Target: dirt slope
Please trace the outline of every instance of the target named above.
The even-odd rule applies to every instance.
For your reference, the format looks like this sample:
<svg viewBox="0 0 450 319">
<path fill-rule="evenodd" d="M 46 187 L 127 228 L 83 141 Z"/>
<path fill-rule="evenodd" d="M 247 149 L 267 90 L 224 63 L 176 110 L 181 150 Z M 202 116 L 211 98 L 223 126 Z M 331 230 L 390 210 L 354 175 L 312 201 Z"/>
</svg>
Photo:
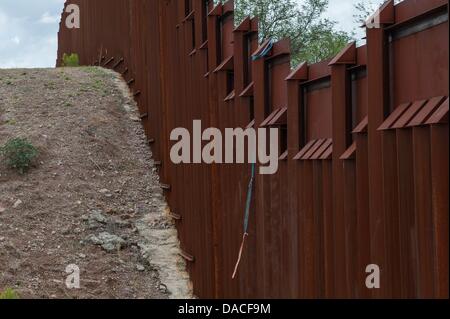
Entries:
<svg viewBox="0 0 450 319">
<path fill-rule="evenodd" d="M 15 289 L 22 298 L 149 298 L 190 297 L 190 289 L 182 260 L 177 255 L 178 243 L 175 230 L 165 213 L 166 207 L 149 149 L 137 116 L 136 106 L 124 92 L 123 84 L 114 73 L 96 68 L 73 68 L 68 69 L 22 70 L 0 70 L 0 146 L 13 137 L 26 137 L 40 150 L 39 158 L 28 174 L 22 176 L 6 167 L 4 161 L 0 162 L 0 291 L 9 287 Z M 80 268 L 81 289 L 67 289 L 66 284 L 66 267 L 72 263 Z M 162 240 L 154 234 L 165 234 Z"/>
</svg>

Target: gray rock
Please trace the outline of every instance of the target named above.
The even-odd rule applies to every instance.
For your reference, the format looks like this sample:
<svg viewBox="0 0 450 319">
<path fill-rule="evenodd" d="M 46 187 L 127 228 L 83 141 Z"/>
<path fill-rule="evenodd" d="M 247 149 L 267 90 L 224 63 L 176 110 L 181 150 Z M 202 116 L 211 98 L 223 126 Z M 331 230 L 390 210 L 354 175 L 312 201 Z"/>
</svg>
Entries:
<svg viewBox="0 0 450 319">
<path fill-rule="evenodd" d="M 14 203 L 13 208 L 17 208 L 21 205 L 23 204 L 22 200 L 18 199 L 20 200 L 18 200 Z"/>
<path fill-rule="evenodd" d="M 99 228 L 108 223 L 108 218 L 100 211 L 96 210 L 92 210 L 87 218 L 88 225 L 89 229 L 95 229 Z"/>
<path fill-rule="evenodd" d="M 103 212 L 96 210 L 92 210 L 90 213 L 89 220 L 98 222 L 99 223 L 105 224 L 108 222 L 108 218 L 101 213 Z"/>
<path fill-rule="evenodd" d="M 100 245 L 105 251 L 109 252 L 113 252 L 117 250 L 120 250 L 126 243 L 126 241 L 122 238 L 118 236 L 111 234 L 107 232 L 102 232 L 97 236 L 93 235 L 89 235 L 85 240 L 87 242 L 91 243 L 95 245 Z"/>
<path fill-rule="evenodd" d="M 145 267 L 143 265 L 139 264 L 136 266 L 136 269 L 141 272 L 145 271 Z"/>
</svg>

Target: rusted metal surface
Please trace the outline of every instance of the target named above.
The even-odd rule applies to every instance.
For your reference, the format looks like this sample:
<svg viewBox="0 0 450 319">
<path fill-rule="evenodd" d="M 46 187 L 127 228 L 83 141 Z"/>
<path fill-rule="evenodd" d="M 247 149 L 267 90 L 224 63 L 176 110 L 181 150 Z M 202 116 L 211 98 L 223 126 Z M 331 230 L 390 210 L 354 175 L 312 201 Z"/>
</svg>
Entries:
<svg viewBox="0 0 450 319">
<path fill-rule="evenodd" d="M 302 64 L 291 71 L 289 40 L 275 42 L 267 56 L 252 61 L 252 54 L 262 52 L 268 43 L 258 46 L 258 20 L 247 18 L 238 27 L 234 26 L 232 0 L 214 7 L 211 1 L 147 0 L 68 0 L 66 4 L 77 3 L 81 10 L 81 29 L 67 29 L 61 23 L 57 64 L 61 65 L 62 53 L 78 52 L 82 65 L 101 65 L 122 73 L 136 99 L 174 221 L 177 225 L 184 257 L 194 285 L 195 294 L 202 297 L 247 298 L 387 298 L 448 297 L 448 3 L 442 0 L 423 1 L 407 0 L 395 6 L 390 1 L 381 8 L 381 27 L 367 29 L 367 46 L 358 47 L 351 43 L 333 59 L 312 65 Z M 191 128 L 194 119 L 202 120 L 202 128 L 275 127 L 280 129 L 280 159 L 278 172 L 271 176 L 257 175 L 249 220 L 249 233 L 236 280 L 231 278 L 241 242 L 247 185 L 250 177 L 250 164 L 202 164 L 174 165 L 170 159 L 170 132 L 177 127 Z M 366 265 L 377 264 L 381 269 L 381 288 L 372 290 L 366 287 Z"/>
</svg>

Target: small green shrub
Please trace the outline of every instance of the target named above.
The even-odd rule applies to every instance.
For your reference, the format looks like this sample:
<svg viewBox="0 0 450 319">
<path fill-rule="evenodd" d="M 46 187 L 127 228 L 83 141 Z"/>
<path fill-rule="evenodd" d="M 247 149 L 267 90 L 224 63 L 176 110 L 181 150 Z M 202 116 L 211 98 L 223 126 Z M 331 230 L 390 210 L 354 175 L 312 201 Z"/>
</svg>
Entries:
<svg viewBox="0 0 450 319">
<path fill-rule="evenodd" d="M 7 165 L 10 167 L 18 170 L 20 174 L 24 174 L 30 167 L 33 160 L 38 154 L 38 150 L 29 142 L 25 139 L 19 138 L 15 138 L 8 141 L 4 146 L 0 148 L 0 153 L 6 160 Z"/>
<path fill-rule="evenodd" d="M 79 58 L 78 54 L 74 53 L 73 53 L 69 55 L 65 53 L 63 55 L 63 66 L 66 67 L 78 67 L 79 65 Z"/>
<path fill-rule="evenodd" d="M 13 289 L 9 288 L 7 288 L 4 292 L 0 292 L 0 300 L 9 299 L 19 299 L 19 295 Z"/>
</svg>

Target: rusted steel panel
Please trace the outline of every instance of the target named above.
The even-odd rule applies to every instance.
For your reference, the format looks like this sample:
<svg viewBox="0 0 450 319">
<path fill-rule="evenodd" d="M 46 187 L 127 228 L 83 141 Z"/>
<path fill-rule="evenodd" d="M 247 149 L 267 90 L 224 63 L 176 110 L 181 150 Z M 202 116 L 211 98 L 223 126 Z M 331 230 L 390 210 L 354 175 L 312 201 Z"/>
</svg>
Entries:
<svg viewBox="0 0 450 319">
<path fill-rule="evenodd" d="M 405 1 L 396 5 L 395 9 L 396 23 L 405 23 L 417 17 L 436 10 L 444 6 L 448 5 L 448 0 L 429 0 L 425 1 L 417 0 L 408 0 L 410 1 Z"/>
<path fill-rule="evenodd" d="M 381 28 L 367 29 L 367 46 L 358 47 L 352 42 L 334 58 L 311 65 L 304 63 L 291 71 L 289 40 L 276 41 L 265 57 L 252 61 L 252 54 L 263 52 L 269 43 L 258 44 L 258 18 L 247 18 L 238 27 L 234 25 L 233 0 L 213 6 L 212 0 L 168 1 L 116 0 L 113 7 L 107 0 L 68 0 L 65 5 L 73 3 L 80 5 L 82 28 L 70 30 L 60 24 L 57 66 L 61 65 L 63 53 L 79 53 L 81 64 L 105 66 L 122 74 L 138 104 L 144 129 L 148 137 L 174 221 L 177 225 L 183 253 L 196 295 L 200 297 L 256 298 L 260 297 L 305 298 L 387 298 L 448 297 L 448 6 L 445 0 L 407 0 L 395 6 L 390 0 L 381 9 Z M 231 279 L 242 238 L 247 186 L 250 178 L 250 164 L 204 164 L 174 165 L 170 159 L 170 132 L 177 127 L 191 128 L 194 119 L 202 120 L 202 128 L 262 127 L 280 129 L 279 171 L 270 177 L 257 174 L 251 204 L 248 234 L 237 276 Z M 381 289 L 370 290 L 365 286 L 366 268 L 371 263 L 381 267 Z"/>
<path fill-rule="evenodd" d="M 390 57 L 391 98 L 391 108 L 406 102 L 425 99 L 436 96 L 448 95 L 448 82 L 449 71 L 448 59 L 449 61 L 448 50 L 449 45 L 448 38 L 448 18 L 446 22 L 438 20 L 436 25 L 418 32 L 414 27 L 416 25 L 421 26 L 421 23 L 429 23 L 436 19 L 435 15 L 426 15 L 413 24 L 404 26 L 392 27 L 389 31 L 390 44 L 388 48 Z M 446 14 L 446 9 L 442 9 L 442 14 Z"/>
<path fill-rule="evenodd" d="M 449 207 L 448 202 L 449 180 L 448 181 L 449 167 L 448 163 L 449 157 L 448 141 L 449 135 L 448 123 L 444 125 L 431 126 L 431 156 L 432 178 L 432 194 L 433 216 L 433 234 L 435 246 L 433 250 L 435 258 L 435 267 L 433 271 L 435 275 L 435 296 L 439 298 L 449 298 L 449 280 L 448 275 L 449 263 L 449 253 L 448 230 L 449 224 L 448 215 Z"/>
<path fill-rule="evenodd" d="M 414 202 L 410 200 L 414 195 L 413 151 L 412 146 L 411 132 L 408 130 L 398 130 L 396 134 L 397 142 L 397 155 L 398 187 L 400 224 L 407 226 L 401 228 L 400 231 L 402 270 L 403 268 L 402 277 L 405 277 L 404 282 L 408 295 L 405 297 L 412 298 L 417 297 L 418 285 L 418 265 L 417 220 L 415 215 Z"/>
<path fill-rule="evenodd" d="M 394 131 L 387 131 L 382 133 L 383 153 L 383 190 L 384 212 L 387 221 L 386 234 L 387 240 L 390 244 L 388 255 L 391 267 L 385 270 L 385 275 L 392 284 L 392 297 L 397 298 L 406 298 L 405 294 L 402 295 L 401 287 L 408 287 L 408 280 L 401 275 L 400 278 L 396 278 L 397 274 L 407 274 L 407 270 L 401 269 L 401 263 L 407 263 L 406 259 L 401 260 L 400 243 L 400 236 L 399 232 L 400 226 L 400 217 L 398 214 L 398 204 L 399 200 L 397 186 L 399 181 L 397 169 L 397 152 L 396 135 Z"/>
<path fill-rule="evenodd" d="M 349 111 L 349 95 L 350 85 L 345 63 L 342 65 L 333 64 L 331 74 L 331 82 L 332 102 L 328 104 L 333 106 L 328 112 L 332 114 L 332 125 L 333 151 L 333 205 L 335 228 L 335 244 L 336 254 L 341 257 L 336 260 L 336 292 L 337 296 L 343 298 L 351 296 L 350 271 L 350 266 L 355 257 L 349 255 L 350 249 L 346 235 L 350 234 L 350 225 L 346 223 L 350 221 L 350 216 L 351 212 L 346 211 L 344 205 L 345 201 L 350 199 L 345 197 L 347 192 L 352 192 L 352 189 L 347 190 L 345 186 L 346 182 L 344 174 L 344 163 L 340 158 L 349 145 L 346 136 L 350 131 L 348 120 Z"/>
<path fill-rule="evenodd" d="M 344 211 L 345 233 L 345 264 L 346 262 L 345 273 L 347 291 L 345 296 L 348 298 L 357 298 L 357 291 L 355 283 L 358 276 L 356 245 L 357 241 L 356 232 L 357 219 L 356 218 L 356 202 L 355 198 L 356 194 L 356 168 L 354 159 L 345 159 L 343 165 L 343 185 L 345 189 L 344 196 Z"/>
<path fill-rule="evenodd" d="M 384 29 L 367 29 L 368 75 L 368 84 L 369 88 L 368 95 L 368 147 L 369 175 L 369 203 L 371 250 L 371 262 L 379 266 L 381 270 L 388 268 L 388 262 L 386 256 L 388 247 L 385 236 L 385 223 L 382 182 L 383 171 L 382 170 L 382 142 L 380 133 L 375 130 L 383 123 L 386 105 L 386 70 L 382 66 L 386 65 L 384 46 L 385 38 Z M 391 283 L 385 282 L 381 289 L 374 290 L 374 297 L 380 298 L 384 296 L 391 296 L 390 286 Z"/>
<path fill-rule="evenodd" d="M 302 249 L 299 255 L 300 262 L 299 267 L 301 273 L 300 277 L 301 297 L 304 298 L 317 298 L 317 289 L 320 288 L 315 285 L 317 270 L 314 257 L 315 244 L 314 239 L 314 227 L 313 196 L 313 190 L 312 186 L 313 180 L 313 163 L 310 161 L 303 161 L 299 164 L 301 165 L 299 178 L 302 182 L 300 197 L 299 222 L 300 222 L 299 229 L 300 242 L 302 242 Z"/>
<path fill-rule="evenodd" d="M 372 292 L 368 290 L 364 283 L 366 274 L 360 270 L 366 268 L 371 262 L 370 239 L 371 241 L 370 232 L 369 199 L 368 157 L 368 145 L 367 132 L 362 131 L 362 132 L 355 133 L 356 153 L 356 199 L 357 219 L 356 223 L 357 249 L 357 269 L 358 269 L 356 278 L 356 294 L 358 298 L 371 298 Z"/>
<path fill-rule="evenodd" d="M 332 198 L 333 190 L 333 186 L 331 182 L 332 178 L 332 161 L 323 161 L 322 165 L 323 173 L 322 171 L 323 183 L 323 230 L 324 276 L 324 298 L 336 298 L 335 277 L 336 276 L 335 271 L 336 253 L 334 245 L 335 239 L 335 225 L 333 213 L 333 202 Z"/>
<path fill-rule="evenodd" d="M 430 133 L 428 127 L 416 127 L 412 129 L 414 160 L 414 185 L 415 213 L 418 225 L 418 237 L 419 277 L 419 290 L 420 292 L 418 297 L 423 298 L 433 298 L 435 291 L 434 286 L 435 284 L 433 272 L 434 266 L 433 245 L 434 246 L 432 233 L 433 225 L 433 215 L 431 199 L 432 192 L 430 192 L 431 186 L 430 143 Z"/>
<path fill-rule="evenodd" d="M 314 280 L 314 296 L 317 298 L 325 298 L 325 289 L 324 262 L 325 258 L 324 253 L 324 227 L 323 220 L 324 222 L 323 213 L 323 182 L 322 161 L 314 161 L 312 164 L 313 176 L 311 188 L 313 192 L 313 195 L 311 199 L 313 203 L 313 219 L 312 223 L 313 241 L 314 245 L 313 254 L 314 275 L 310 277 Z"/>
</svg>

